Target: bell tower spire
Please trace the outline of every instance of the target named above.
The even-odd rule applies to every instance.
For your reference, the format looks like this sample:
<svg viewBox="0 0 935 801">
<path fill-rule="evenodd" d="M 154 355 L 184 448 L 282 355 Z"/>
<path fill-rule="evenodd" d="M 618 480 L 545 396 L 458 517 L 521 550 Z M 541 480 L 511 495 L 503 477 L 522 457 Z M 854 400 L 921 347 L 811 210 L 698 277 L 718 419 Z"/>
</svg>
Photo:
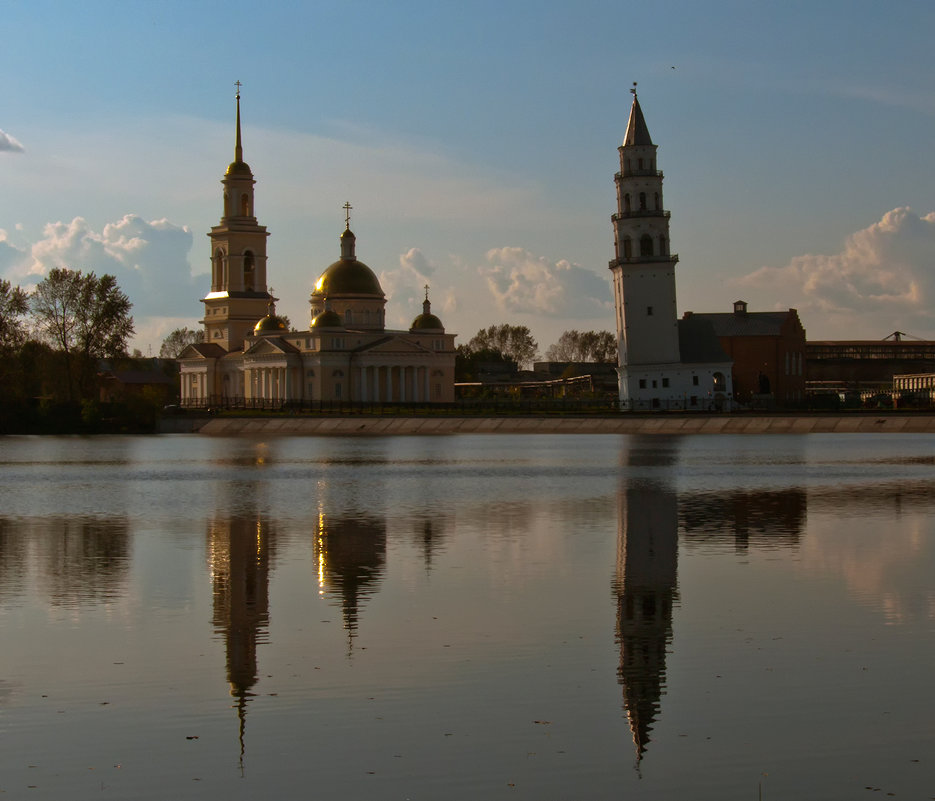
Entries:
<svg viewBox="0 0 935 801">
<path fill-rule="evenodd" d="M 205 298 L 205 342 L 217 344 L 229 351 L 242 348 L 245 336 L 251 334 L 255 325 L 265 314 L 270 297 L 267 287 L 266 227 L 258 224 L 254 209 L 254 177 L 249 166 L 243 159 L 241 123 L 241 82 L 236 82 L 235 106 L 236 120 L 234 161 L 230 163 L 221 182 L 223 186 L 223 211 L 219 225 L 213 227 L 208 235 L 211 240 L 211 290 Z"/>
</svg>

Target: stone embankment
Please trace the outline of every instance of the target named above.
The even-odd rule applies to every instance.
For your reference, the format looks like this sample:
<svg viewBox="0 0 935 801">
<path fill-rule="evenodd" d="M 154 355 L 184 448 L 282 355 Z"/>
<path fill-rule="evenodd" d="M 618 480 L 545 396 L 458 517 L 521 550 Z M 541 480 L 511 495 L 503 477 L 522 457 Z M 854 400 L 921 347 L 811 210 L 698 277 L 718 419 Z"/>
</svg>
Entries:
<svg viewBox="0 0 935 801">
<path fill-rule="evenodd" d="M 380 435 L 476 434 L 480 433 L 581 434 L 774 434 L 847 433 L 935 433 L 935 414 L 823 415 L 732 415 L 716 416 L 660 414 L 651 416 L 575 417 L 300 417 L 281 416 L 261 417 L 205 417 L 181 416 L 164 420 L 160 430 L 164 433 L 196 433 L 225 436 Z"/>
</svg>

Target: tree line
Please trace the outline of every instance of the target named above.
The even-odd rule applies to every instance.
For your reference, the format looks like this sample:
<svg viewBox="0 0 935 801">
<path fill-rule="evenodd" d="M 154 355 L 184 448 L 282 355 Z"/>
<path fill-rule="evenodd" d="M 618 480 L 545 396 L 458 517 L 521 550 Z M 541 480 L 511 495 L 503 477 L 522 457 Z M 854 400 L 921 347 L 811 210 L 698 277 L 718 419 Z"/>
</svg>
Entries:
<svg viewBox="0 0 935 801">
<path fill-rule="evenodd" d="M 467 343 L 456 347 L 456 381 L 475 381 L 482 366 L 501 365 L 506 369 L 513 371 L 530 368 L 539 355 L 539 346 L 528 327 L 500 324 L 479 330 Z M 545 360 L 555 362 L 580 362 L 615 363 L 617 359 L 617 338 L 609 331 L 590 331 L 582 332 L 572 329 L 564 332 L 557 341 L 545 350 Z"/>
</svg>

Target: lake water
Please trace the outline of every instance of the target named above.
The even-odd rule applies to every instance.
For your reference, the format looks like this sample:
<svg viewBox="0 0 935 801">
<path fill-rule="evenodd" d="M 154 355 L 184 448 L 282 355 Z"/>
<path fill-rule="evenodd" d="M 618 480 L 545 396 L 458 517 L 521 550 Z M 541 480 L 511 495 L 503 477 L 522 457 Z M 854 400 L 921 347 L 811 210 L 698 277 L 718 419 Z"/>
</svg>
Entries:
<svg viewBox="0 0 935 801">
<path fill-rule="evenodd" d="M 0 795 L 12 799 L 702 799 L 935 798 L 935 703 L 935 436 L 866 435 L 637 437 L 476 435 L 435 437 L 231 439 L 192 436 L 0 439 Z"/>
</svg>

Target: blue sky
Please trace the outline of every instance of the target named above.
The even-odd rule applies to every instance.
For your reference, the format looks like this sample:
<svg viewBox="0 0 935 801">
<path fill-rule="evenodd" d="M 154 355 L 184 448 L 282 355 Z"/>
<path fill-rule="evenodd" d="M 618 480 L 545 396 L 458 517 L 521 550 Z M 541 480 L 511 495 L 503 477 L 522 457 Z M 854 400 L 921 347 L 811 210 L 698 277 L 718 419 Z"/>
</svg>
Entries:
<svg viewBox="0 0 935 801">
<path fill-rule="evenodd" d="M 115 273 L 134 302 L 138 345 L 145 352 L 177 324 L 195 326 L 208 285 L 208 229 L 220 219 L 220 180 L 233 154 L 234 80 L 242 81 L 245 156 L 257 179 L 257 216 L 269 229 L 269 280 L 296 327 L 308 325 L 308 295 L 319 273 L 337 257 L 345 201 L 351 201 L 359 257 L 375 270 L 387 291 L 389 324 L 405 328 L 420 309 L 421 285 L 430 283 L 433 309 L 464 343 L 481 327 L 500 322 L 527 324 L 544 350 L 565 329 L 611 329 L 614 322 L 607 264 L 613 253 L 614 174 L 634 80 L 659 155 L 678 263 L 678 311 L 727 311 L 741 297 L 755 310 L 797 307 L 810 338 L 882 338 L 894 330 L 935 339 L 935 165 L 931 157 L 935 118 L 935 8 L 920 2 L 463 2 L 244 3 L 240 2 L 62 3 L 7 0 L 0 71 L 5 76 L 0 118 L 0 275 L 27 287 L 58 265 Z"/>
</svg>

